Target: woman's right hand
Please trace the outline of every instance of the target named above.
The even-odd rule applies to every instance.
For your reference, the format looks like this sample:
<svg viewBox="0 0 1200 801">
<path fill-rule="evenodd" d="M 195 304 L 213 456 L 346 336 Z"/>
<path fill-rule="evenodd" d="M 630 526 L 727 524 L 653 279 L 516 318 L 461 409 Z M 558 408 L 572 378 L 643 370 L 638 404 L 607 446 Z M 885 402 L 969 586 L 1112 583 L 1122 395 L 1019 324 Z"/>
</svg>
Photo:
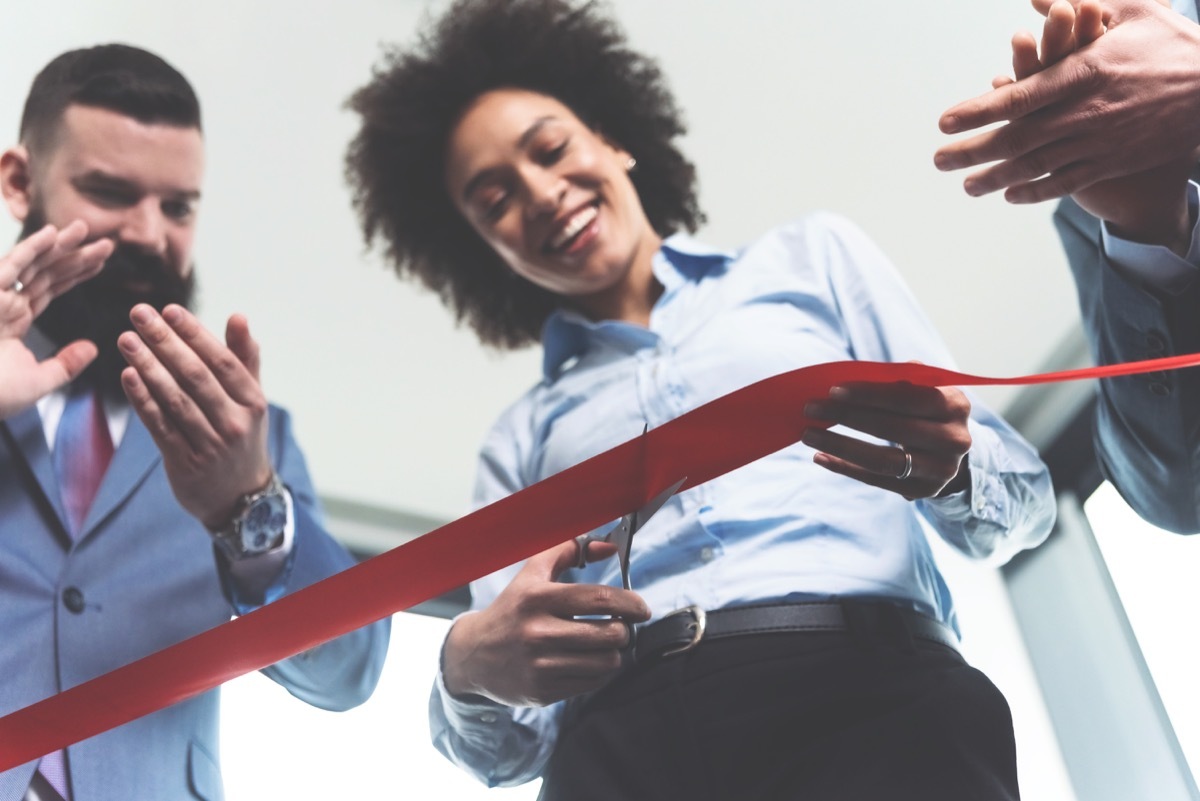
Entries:
<svg viewBox="0 0 1200 801">
<path fill-rule="evenodd" d="M 646 621 L 651 613 L 643 599 L 633 592 L 606 585 L 567 584 L 556 581 L 565 570 L 578 565 L 578 547 L 573 539 L 530 558 L 514 579 L 487 608 L 459 618 L 449 632 L 443 651 L 443 678 L 452 696 L 479 695 L 509 706 L 543 706 L 603 687 L 622 666 L 622 651 L 629 645 L 629 625 Z M 610 558 L 616 549 L 607 543 L 591 543 L 587 561 Z"/>
</svg>

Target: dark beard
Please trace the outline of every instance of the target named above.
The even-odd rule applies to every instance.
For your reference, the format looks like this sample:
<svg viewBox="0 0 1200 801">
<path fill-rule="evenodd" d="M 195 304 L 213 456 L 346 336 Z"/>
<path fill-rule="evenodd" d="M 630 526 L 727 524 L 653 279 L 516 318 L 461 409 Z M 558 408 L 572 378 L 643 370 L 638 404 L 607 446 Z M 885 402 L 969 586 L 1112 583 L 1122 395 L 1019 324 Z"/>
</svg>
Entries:
<svg viewBox="0 0 1200 801">
<path fill-rule="evenodd" d="M 119 334 L 133 329 L 128 313 L 137 303 L 146 303 L 160 311 L 171 302 L 191 310 L 195 291 L 194 269 L 182 279 L 160 257 L 129 245 L 118 244 L 97 276 L 75 287 L 52 301 L 36 321 L 36 326 L 59 347 L 79 339 L 88 339 L 97 345 L 100 354 L 79 379 L 93 384 L 109 399 L 124 399 L 119 375 L 127 365 L 117 346 Z M 21 235 L 22 240 L 44 226 L 44 215 L 31 211 L 24 223 Z"/>
</svg>

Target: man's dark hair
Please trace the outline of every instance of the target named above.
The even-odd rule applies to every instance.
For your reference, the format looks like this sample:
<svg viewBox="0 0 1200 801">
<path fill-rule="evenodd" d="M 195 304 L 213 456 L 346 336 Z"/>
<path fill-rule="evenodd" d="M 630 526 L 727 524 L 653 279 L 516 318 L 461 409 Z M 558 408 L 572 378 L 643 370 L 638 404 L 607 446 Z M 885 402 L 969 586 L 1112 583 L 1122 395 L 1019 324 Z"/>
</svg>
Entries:
<svg viewBox="0 0 1200 801">
<path fill-rule="evenodd" d="M 351 96 L 347 106 L 362 116 L 362 126 L 347 152 L 345 170 L 367 245 L 385 239 L 387 257 L 402 277 L 417 277 L 470 325 L 485 344 L 513 349 L 539 341 L 544 320 L 562 302 L 558 296 L 514 275 L 458 212 L 445 188 L 444 175 L 447 141 L 453 128 L 474 98 L 497 88 L 521 88 L 554 97 L 588 125 L 637 158 L 637 167 L 631 176 L 651 225 L 663 237 L 682 228 L 692 231 L 704 220 L 697 202 L 695 169 L 674 143 L 687 129 L 657 63 L 629 48 L 621 28 L 592 0 L 456 0 L 443 16 L 426 26 L 413 49 L 389 48 L 369 83 Z"/>
<path fill-rule="evenodd" d="M 20 141 L 32 150 L 50 148 L 65 109 L 72 104 L 103 108 L 129 116 L 144 124 L 162 123 L 182 127 L 201 128 L 200 106 L 194 90 L 182 74 L 160 57 L 143 49 L 121 44 L 107 44 L 65 52 L 49 62 L 35 77 L 24 107 L 19 130 Z"/>
</svg>

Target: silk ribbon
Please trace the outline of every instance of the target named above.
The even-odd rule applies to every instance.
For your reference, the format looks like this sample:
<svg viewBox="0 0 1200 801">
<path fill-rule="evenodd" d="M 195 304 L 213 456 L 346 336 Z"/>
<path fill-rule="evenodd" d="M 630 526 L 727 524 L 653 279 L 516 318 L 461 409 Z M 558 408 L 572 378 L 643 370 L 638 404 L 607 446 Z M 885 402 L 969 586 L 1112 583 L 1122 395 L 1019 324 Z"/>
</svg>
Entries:
<svg viewBox="0 0 1200 801">
<path fill-rule="evenodd" d="M 1026 385 L 1147 373 L 1200 365 L 1200 353 L 1145 361 L 1009 378 L 982 377 L 914 363 L 834 362 L 803 368 L 771 377 L 711 401 L 653 430 L 413 540 L 247 614 L 0 718 L 0 771 L 7 770 L 284 659 L 441 594 L 621 517 L 685 474 L 681 492 L 797 442 L 807 427 L 830 425 L 803 417 L 805 403 L 825 397 L 832 386 L 856 382 L 904 382 L 926 386 Z"/>
</svg>

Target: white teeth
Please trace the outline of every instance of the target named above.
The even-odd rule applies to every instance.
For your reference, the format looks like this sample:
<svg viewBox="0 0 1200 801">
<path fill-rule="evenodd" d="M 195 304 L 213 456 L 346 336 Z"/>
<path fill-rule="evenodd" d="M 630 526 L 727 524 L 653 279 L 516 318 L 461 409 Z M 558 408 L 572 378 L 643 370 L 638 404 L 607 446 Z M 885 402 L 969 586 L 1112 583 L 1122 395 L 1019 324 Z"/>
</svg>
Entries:
<svg viewBox="0 0 1200 801">
<path fill-rule="evenodd" d="M 598 211 L 595 206 L 587 206 L 571 217 L 562 229 L 551 242 L 551 248 L 556 249 L 560 248 L 574 237 L 596 218 Z"/>
</svg>

